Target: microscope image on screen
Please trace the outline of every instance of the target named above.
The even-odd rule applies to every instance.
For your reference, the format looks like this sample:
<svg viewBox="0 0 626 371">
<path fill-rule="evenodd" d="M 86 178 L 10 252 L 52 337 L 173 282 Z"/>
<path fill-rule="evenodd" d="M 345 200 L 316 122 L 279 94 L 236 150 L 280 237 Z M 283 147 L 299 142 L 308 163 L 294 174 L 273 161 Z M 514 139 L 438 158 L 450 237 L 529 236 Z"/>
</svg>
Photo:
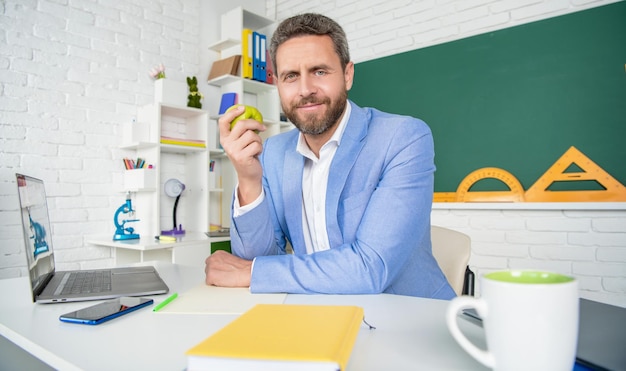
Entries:
<svg viewBox="0 0 626 371">
<path fill-rule="evenodd" d="M 36 258 L 40 254 L 49 251 L 48 245 L 46 241 L 46 230 L 44 226 L 38 222 L 34 221 L 29 211 L 28 215 L 30 224 L 30 232 L 33 234 L 29 237 L 34 241 L 34 246 L 33 257 Z"/>
</svg>

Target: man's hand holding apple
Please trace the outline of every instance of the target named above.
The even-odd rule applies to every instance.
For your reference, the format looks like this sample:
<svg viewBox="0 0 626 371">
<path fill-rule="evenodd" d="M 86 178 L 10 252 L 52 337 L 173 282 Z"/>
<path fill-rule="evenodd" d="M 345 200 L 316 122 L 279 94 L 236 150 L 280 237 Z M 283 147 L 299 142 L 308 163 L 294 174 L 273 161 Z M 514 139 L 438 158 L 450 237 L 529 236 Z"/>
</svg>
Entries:
<svg viewBox="0 0 626 371">
<path fill-rule="evenodd" d="M 254 201 L 261 194 L 262 186 L 262 168 L 257 156 L 262 152 L 262 139 L 257 133 L 266 129 L 262 124 L 263 119 L 261 114 L 256 108 L 243 105 L 235 105 L 228 109 L 219 120 L 220 142 L 234 167 L 237 172 L 239 185 L 238 194 L 240 205 L 243 206 Z"/>
</svg>

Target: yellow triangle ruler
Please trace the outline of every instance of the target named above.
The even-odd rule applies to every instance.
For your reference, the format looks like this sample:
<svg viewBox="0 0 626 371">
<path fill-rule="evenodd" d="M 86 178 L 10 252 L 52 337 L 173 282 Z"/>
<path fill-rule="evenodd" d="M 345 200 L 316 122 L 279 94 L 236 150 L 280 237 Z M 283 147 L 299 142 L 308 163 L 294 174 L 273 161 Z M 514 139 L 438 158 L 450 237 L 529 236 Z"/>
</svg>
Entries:
<svg viewBox="0 0 626 371">
<path fill-rule="evenodd" d="M 525 198 L 527 202 L 604 202 L 611 201 L 615 202 L 626 201 L 626 188 L 618 181 L 601 168 L 576 148 L 572 146 L 527 190 Z M 569 190 L 553 191 L 548 188 L 557 182 L 581 182 L 584 181 L 595 181 L 605 189 L 601 190 Z M 567 169 L 573 165 L 583 170 L 578 172 L 567 172 Z"/>
</svg>

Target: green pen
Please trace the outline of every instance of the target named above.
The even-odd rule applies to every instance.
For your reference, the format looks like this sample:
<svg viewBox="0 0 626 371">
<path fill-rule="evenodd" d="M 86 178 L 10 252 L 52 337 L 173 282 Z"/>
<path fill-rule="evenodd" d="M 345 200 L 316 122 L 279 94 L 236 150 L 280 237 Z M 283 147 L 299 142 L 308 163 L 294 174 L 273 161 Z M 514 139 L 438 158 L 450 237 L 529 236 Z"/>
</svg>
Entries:
<svg viewBox="0 0 626 371">
<path fill-rule="evenodd" d="M 175 299 L 176 299 L 178 295 L 179 294 L 175 293 L 163 301 L 153 308 L 153 312 L 157 312 Z"/>
</svg>

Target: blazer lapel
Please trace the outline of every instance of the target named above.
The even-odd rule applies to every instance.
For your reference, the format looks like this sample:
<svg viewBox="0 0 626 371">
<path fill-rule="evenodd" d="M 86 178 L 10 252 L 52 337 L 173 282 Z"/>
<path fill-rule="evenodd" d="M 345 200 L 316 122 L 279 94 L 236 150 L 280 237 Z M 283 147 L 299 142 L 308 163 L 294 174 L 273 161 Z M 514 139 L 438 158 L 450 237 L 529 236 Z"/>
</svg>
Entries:
<svg viewBox="0 0 626 371">
<path fill-rule="evenodd" d="M 283 194 L 285 217 L 285 221 L 288 226 L 291 242 L 294 250 L 300 248 L 304 249 L 304 243 L 302 221 L 302 207 L 303 203 L 302 196 L 302 179 L 304 160 L 302 156 L 295 149 L 295 144 L 292 149 L 285 153 L 283 165 Z M 297 251 L 301 253 L 306 253 L 306 251 Z"/>
<path fill-rule="evenodd" d="M 343 243 L 343 238 L 337 220 L 337 212 L 341 194 L 344 188 L 348 174 L 353 166 L 364 144 L 369 122 L 366 111 L 349 101 L 352 108 L 351 114 L 340 143 L 330 167 L 326 199 L 326 215 L 327 231 L 329 238 L 330 246 L 336 246 Z"/>
</svg>

